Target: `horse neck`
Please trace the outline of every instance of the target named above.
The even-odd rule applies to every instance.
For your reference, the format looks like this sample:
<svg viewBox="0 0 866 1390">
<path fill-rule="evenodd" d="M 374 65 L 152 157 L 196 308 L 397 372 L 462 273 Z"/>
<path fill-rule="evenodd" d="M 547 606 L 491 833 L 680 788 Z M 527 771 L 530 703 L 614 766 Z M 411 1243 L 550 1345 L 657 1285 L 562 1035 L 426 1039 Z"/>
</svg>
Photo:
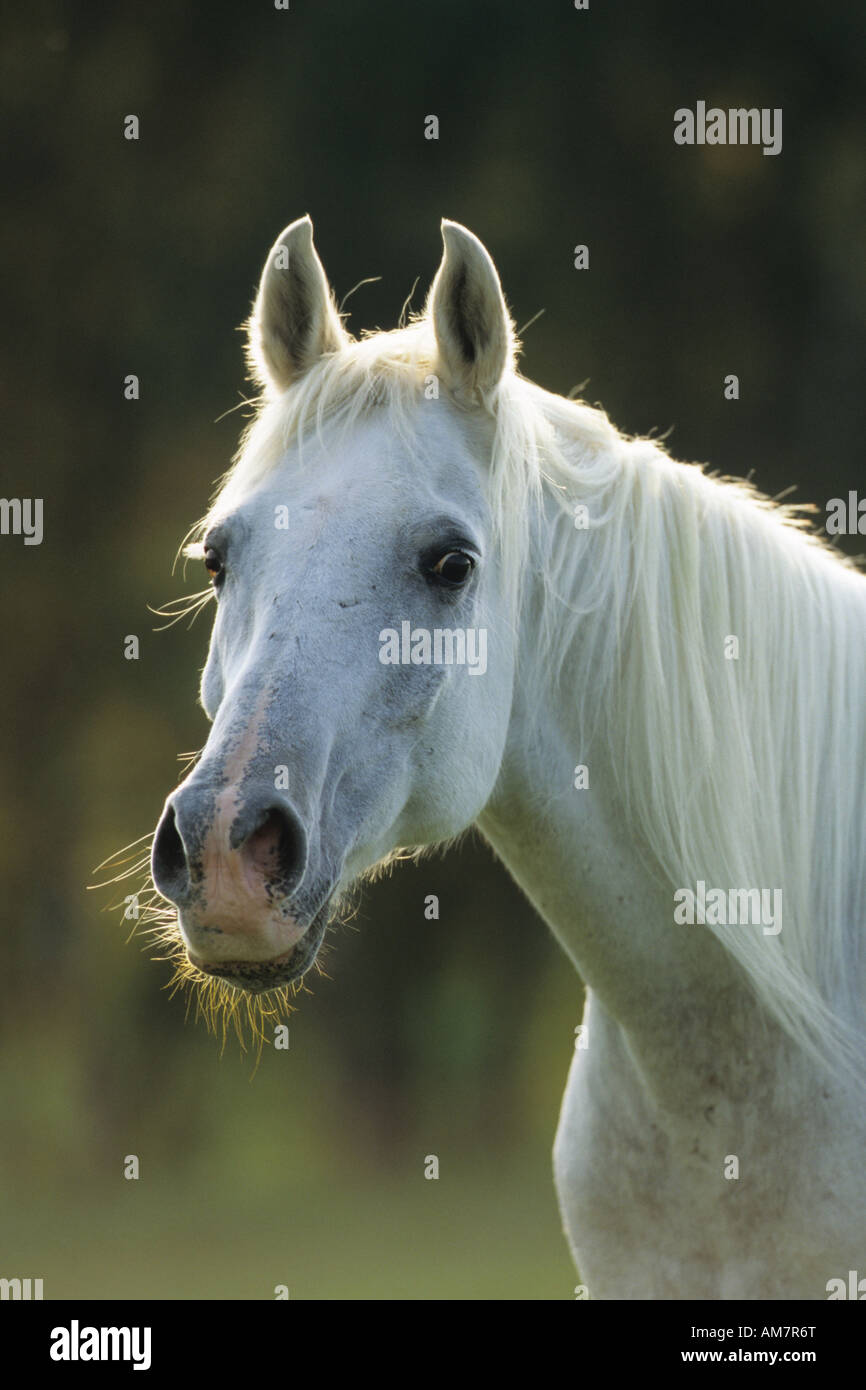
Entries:
<svg viewBox="0 0 866 1390">
<path fill-rule="evenodd" d="M 629 1035 L 631 1054 L 639 1055 L 657 1090 L 681 1094 L 684 1066 L 712 1073 L 738 1070 L 737 1053 L 750 1049 L 754 1037 L 767 1061 L 780 1050 L 799 1069 L 799 1053 L 756 998 L 740 964 L 708 928 L 674 924 L 674 891 L 675 886 L 640 841 L 620 802 L 621 772 L 627 765 L 626 748 L 617 749 L 602 720 L 582 728 L 582 714 L 603 704 L 611 694 L 594 676 L 594 657 L 570 656 L 560 674 L 543 669 L 553 647 L 537 640 L 549 614 L 549 599 L 540 583 L 524 604 L 512 716 L 498 781 L 477 825 L 555 935 L 608 1017 Z M 575 764 L 588 766 L 589 786 L 578 791 L 573 782 Z M 581 691 L 580 711 L 574 692 Z M 582 646 L 579 633 L 573 651 Z"/>
<path fill-rule="evenodd" d="M 562 696 L 537 682 L 530 687 L 517 683 L 507 746 L 494 792 L 478 821 L 478 827 L 552 931 L 607 1017 L 603 1023 L 623 1030 L 628 1046 L 615 1048 L 616 1056 L 638 1059 L 631 1080 L 642 1092 L 647 1086 L 664 1106 L 688 1106 L 708 1075 L 735 1091 L 744 1055 L 755 1055 L 751 1040 L 760 1039 L 760 1054 L 769 1069 L 778 1049 L 790 1057 L 793 1048 L 757 1003 L 735 961 L 708 929 L 675 925 L 673 891 L 652 866 L 627 825 L 616 787 L 615 753 L 601 741 L 580 749 L 572 719 L 563 716 Z M 572 778 L 577 762 L 589 767 L 589 787 L 575 790 Z"/>
</svg>

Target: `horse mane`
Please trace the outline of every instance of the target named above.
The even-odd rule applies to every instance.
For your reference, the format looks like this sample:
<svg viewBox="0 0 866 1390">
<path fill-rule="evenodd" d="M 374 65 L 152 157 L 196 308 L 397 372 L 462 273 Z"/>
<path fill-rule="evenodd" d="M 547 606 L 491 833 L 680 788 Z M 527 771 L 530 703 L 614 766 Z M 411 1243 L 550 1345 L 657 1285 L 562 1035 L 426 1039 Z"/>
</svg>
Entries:
<svg viewBox="0 0 866 1390">
<path fill-rule="evenodd" d="M 831 1071 L 866 1083 L 862 929 L 866 892 L 866 718 L 866 577 L 814 530 L 803 508 L 779 505 L 745 482 L 712 476 L 696 465 L 675 462 L 655 441 L 618 437 L 615 443 L 563 452 L 556 478 L 574 500 L 588 506 L 590 521 L 584 532 L 561 518 L 546 577 L 558 596 L 560 657 L 547 639 L 549 659 L 579 698 L 578 737 L 588 743 L 594 730 L 606 737 L 627 820 L 671 891 L 704 881 L 709 888 L 782 888 L 783 926 L 778 935 L 766 935 L 756 926 L 708 926 L 743 969 L 758 999 L 784 1028 Z M 573 427 L 580 436 L 579 417 L 555 401 L 546 405 L 547 418 Z M 739 659 L 725 659 L 726 641 L 738 638 Z"/>
<path fill-rule="evenodd" d="M 481 403 L 492 427 L 489 466 L 490 508 L 516 612 L 535 579 L 544 598 L 534 671 L 573 695 L 575 763 L 598 737 L 606 741 L 627 820 L 660 878 L 673 890 L 703 879 L 709 887 L 783 889 L 783 926 L 778 935 L 764 935 L 758 927 L 708 926 L 740 965 L 760 1003 L 832 1073 L 864 1078 L 862 915 L 866 896 L 866 719 L 866 577 L 810 525 L 802 507 L 782 506 L 749 485 L 673 460 L 658 441 L 622 435 L 600 409 L 550 394 L 509 367 L 491 400 Z M 241 501 L 309 431 L 333 424 L 349 430 L 370 410 L 384 410 L 410 445 L 417 403 L 438 367 L 430 319 L 419 316 L 397 330 L 366 335 L 325 356 L 283 395 L 261 401 L 198 534 Z M 739 639 L 739 659 L 724 658 L 729 636 Z M 575 505 L 586 507 L 584 527 L 575 526 Z M 459 411 L 477 407 L 448 397 Z"/>
</svg>

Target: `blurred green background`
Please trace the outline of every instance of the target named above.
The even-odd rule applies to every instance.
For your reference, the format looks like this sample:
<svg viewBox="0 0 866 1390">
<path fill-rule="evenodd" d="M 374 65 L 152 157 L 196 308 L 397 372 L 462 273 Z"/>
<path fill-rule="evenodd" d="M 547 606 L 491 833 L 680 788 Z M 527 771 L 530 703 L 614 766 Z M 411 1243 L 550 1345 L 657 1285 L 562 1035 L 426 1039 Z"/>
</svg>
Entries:
<svg viewBox="0 0 866 1390">
<path fill-rule="evenodd" d="M 148 607 L 201 587 L 198 574 L 170 573 L 176 549 L 229 460 L 243 419 L 240 335 L 265 253 L 282 225 L 308 211 L 338 300 L 364 276 L 382 276 L 352 296 L 350 327 L 392 327 L 417 276 L 416 308 L 438 264 L 442 215 L 467 223 L 490 247 L 519 326 L 544 309 L 525 337 L 524 371 L 563 394 L 581 381 L 626 432 L 668 431 L 671 451 L 819 504 L 862 484 L 866 334 L 865 18 L 861 4 L 593 4 L 587 13 L 559 3 L 291 1 L 291 7 L 215 2 L 145 6 L 45 3 L 5 10 L 2 37 L 3 496 L 45 498 L 44 544 L 2 536 L 0 1068 L 0 1276 L 43 1277 L 46 1297 L 268 1298 L 283 1283 L 295 1298 L 570 1298 L 576 1280 L 559 1226 L 549 1157 L 583 989 L 547 933 L 480 843 L 399 871 L 369 892 L 291 1020 L 289 1052 L 266 1049 L 258 1072 L 231 1040 L 224 1050 L 161 989 L 171 972 L 126 941 L 129 924 L 99 910 L 112 896 L 84 892 L 98 861 L 153 828 L 178 772 L 177 753 L 201 746 L 208 727 L 195 699 L 209 620 L 156 633 Z M 696 103 L 783 108 L 784 152 L 673 145 L 673 110 Z M 590 272 L 573 270 L 574 244 L 590 245 Z M 724 401 L 722 378 L 738 373 L 742 399 Z M 123 377 L 140 375 L 141 401 L 124 401 Z M 123 638 L 138 633 L 142 659 L 124 660 Z M 123 140 L 123 118 L 139 115 L 141 140 Z M 123 1180 L 123 1157 L 140 1157 L 140 1181 Z M 440 1181 L 424 1181 L 424 1155 L 439 1156 Z M 439 115 L 439 142 L 424 140 L 425 115 Z M 422 915 L 428 893 L 440 895 L 440 921 Z"/>
</svg>

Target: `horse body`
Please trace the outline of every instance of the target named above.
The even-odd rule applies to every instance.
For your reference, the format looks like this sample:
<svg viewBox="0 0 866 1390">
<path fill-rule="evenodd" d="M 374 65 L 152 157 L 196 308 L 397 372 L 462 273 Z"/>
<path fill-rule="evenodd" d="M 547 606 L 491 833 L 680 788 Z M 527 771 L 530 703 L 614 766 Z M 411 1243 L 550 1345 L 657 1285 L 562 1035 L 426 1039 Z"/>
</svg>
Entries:
<svg viewBox="0 0 866 1390">
<path fill-rule="evenodd" d="M 650 441 L 625 441 L 601 413 L 549 395 L 516 375 L 514 334 L 492 262 L 471 232 L 444 223 L 445 253 L 424 319 L 391 334 L 346 338 L 304 218 L 280 236 L 267 263 L 250 327 L 250 355 L 267 397 L 199 534 L 219 603 L 201 697 L 213 727 L 200 761 L 168 801 L 152 849 L 155 885 L 174 904 L 189 959 L 206 976 L 255 994 L 300 978 L 314 961 L 329 919 L 350 884 L 398 850 L 445 842 L 475 823 L 552 929 L 589 988 L 583 1029 L 574 1053 L 554 1150 L 557 1191 L 574 1259 L 594 1298 L 823 1298 L 828 1281 L 866 1264 L 866 1177 L 863 1173 L 864 812 L 866 581 L 794 527 L 783 509 L 671 459 Z M 785 907 L 778 926 L 713 919 L 686 926 L 674 916 L 675 893 L 702 881 L 737 894 L 774 889 Z M 485 670 L 430 661 L 423 634 L 483 629 Z M 419 636 L 408 662 L 383 663 L 383 635 L 407 626 Z"/>
</svg>

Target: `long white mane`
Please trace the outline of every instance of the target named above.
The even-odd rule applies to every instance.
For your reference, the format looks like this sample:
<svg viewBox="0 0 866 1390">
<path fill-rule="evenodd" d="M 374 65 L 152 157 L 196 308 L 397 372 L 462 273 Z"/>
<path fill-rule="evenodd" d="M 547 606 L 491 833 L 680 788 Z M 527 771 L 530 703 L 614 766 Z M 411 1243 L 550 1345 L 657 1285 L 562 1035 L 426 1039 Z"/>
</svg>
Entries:
<svg viewBox="0 0 866 1390">
<path fill-rule="evenodd" d="M 777 505 L 744 483 L 710 477 L 700 467 L 674 462 L 656 441 L 624 438 L 601 411 L 545 392 L 509 368 L 486 407 L 493 419 L 489 498 L 515 605 L 535 582 L 546 595 L 540 642 L 520 655 L 532 678 L 556 680 L 574 712 L 575 763 L 592 735 L 607 739 L 632 830 L 673 894 L 674 887 L 782 888 L 785 920 L 777 937 L 753 927 L 710 927 L 739 962 L 761 1002 L 788 1031 L 832 1069 L 864 1077 L 863 922 L 866 891 L 866 577 L 806 527 L 797 509 Z M 367 335 L 320 359 L 287 393 L 262 402 L 204 525 L 236 505 L 281 460 L 288 444 L 329 423 L 349 430 L 369 410 L 386 410 L 411 447 L 414 408 L 436 367 L 436 345 L 428 317 L 393 332 Z M 738 638 L 739 659 L 725 659 L 726 638 Z M 574 525 L 575 504 L 586 506 L 587 527 Z"/>
</svg>

